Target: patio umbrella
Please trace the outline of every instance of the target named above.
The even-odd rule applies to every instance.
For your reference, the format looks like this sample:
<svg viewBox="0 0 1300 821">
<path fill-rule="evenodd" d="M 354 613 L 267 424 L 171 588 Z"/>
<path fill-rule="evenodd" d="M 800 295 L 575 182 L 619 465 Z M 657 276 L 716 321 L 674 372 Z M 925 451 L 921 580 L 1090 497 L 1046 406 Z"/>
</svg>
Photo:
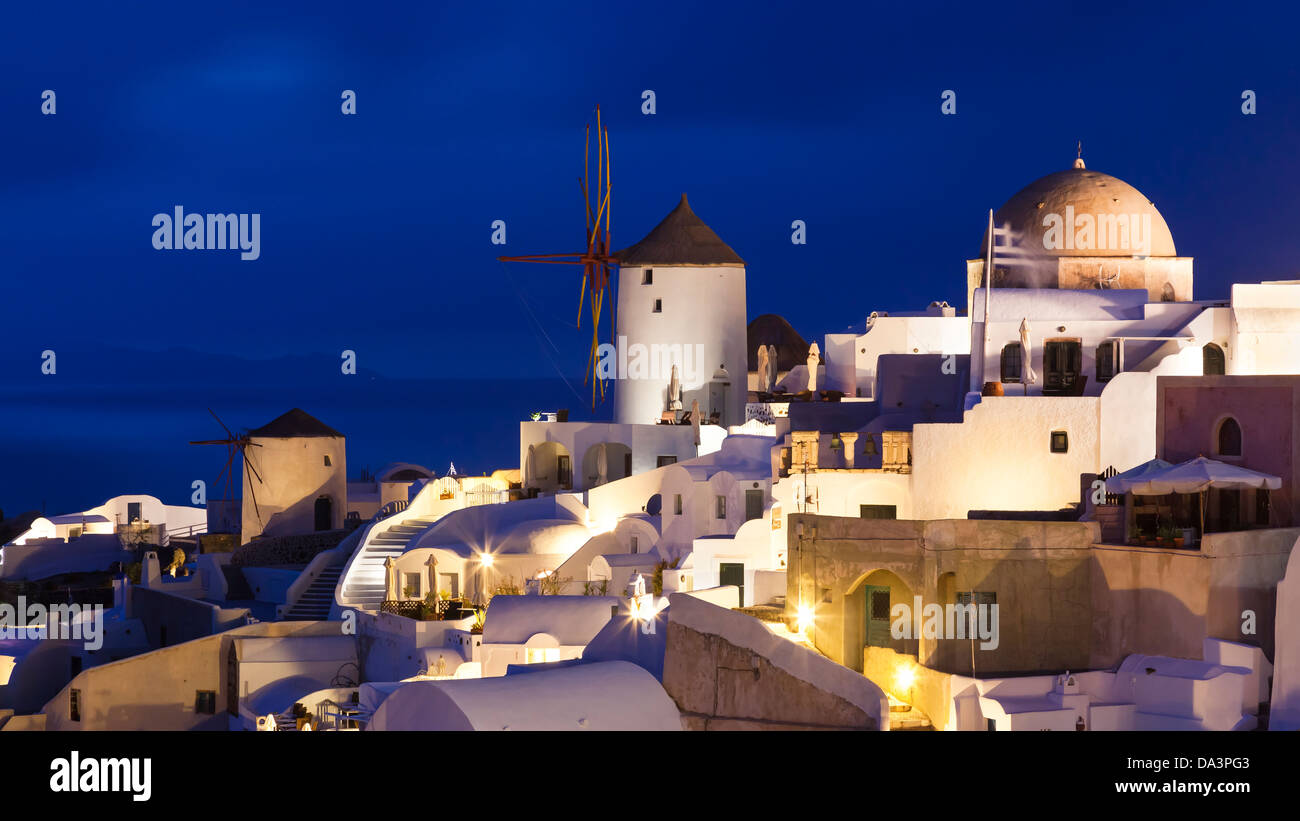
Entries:
<svg viewBox="0 0 1300 821">
<path fill-rule="evenodd" d="M 1280 489 L 1281 478 L 1203 457 L 1198 457 L 1162 470 L 1153 472 L 1130 486 L 1130 492 L 1140 495 L 1164 495 L 1173 493 L 1190 494 L 1200 494 L 1201 533 L 1204 533 L 1205 491 L 1212 488 L 1227 490 L 1258 489 Z"/>
<path fill-rule="evenodd" d="M 1133 485 L 1143 481 L 1150 475 L 1172 467 L 1172 464 L 1162 459 L 1156 458 L 1106 479 L 1106 492 L 1119 494 L 1128 493 Z"/>
<path fill-rule="evenodd" d="M 1280 489 L 1281 478 L 1203 457 L 1198 457 L 1159 471 L 1154 471 L 1141 480 L 1131 484 L 1130 491 L 1139 495 L 1163 495 L 1173 493 L 1199 493 L 1211 488 L 1231 490 L 1252 489 Z"/>
<path fill-rule="evenodd" d="M 768 380 L 768 350 L 766 346 L 760 345 L 757 349 L 757 391 L 761 393 L 765 393 L 769 391 Z"/>
<path fill-rule="evenodd" d="M 682 409 L 681 390 L 681 383 L 678 370 L 678 366 L 674 363 L 671 370 L 671 376 L 668 389 L 669 399 L 669 410 L 677 411 Z"/>
<path fill-rule="evenodd" d="M 691 422 L 693 430 L 694 444 L 698 447 L 701 443 L 700 426 L 700 410 L 698 400 L 693 400 L 692 405 Z"/>
</svg>

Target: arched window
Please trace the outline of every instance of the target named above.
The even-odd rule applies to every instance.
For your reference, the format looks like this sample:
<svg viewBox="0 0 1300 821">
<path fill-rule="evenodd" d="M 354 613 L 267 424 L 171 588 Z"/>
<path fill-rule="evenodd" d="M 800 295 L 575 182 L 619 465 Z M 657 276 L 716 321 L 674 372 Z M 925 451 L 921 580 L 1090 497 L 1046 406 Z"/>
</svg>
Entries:
<svg viewBox="0 0 1300 821">
<path fill-rule="evenodd" d="M 1001 381 L 1005 383 L 1015 383 L 1021 381 L 1022 366 L 1021 345 L 1017 342 L 1004 346 L 1001 353 Z"/>
<path fill-rule="evenodd" d="M 1203 375 L 1223 375 L 1226 373 L 1224 353 L 1220 347 L 1213 343 L 1208 343 L 1203 348 Z"/>
<path fill-rule="evenodd" d="M 1233 417 L 1227 417 L 1220 424 L 1217 436 L 1217 454 L 1221 456 L 1242 456 L 1242 432 L 1239 424 Z"/>
<path fill-rule="evenodd" d="M 1161 294 L 1161 302 L 1175 302 L 1175 293 L 1173 287 L 1170 283 L 1166 282 L 1163 286 Z"/>
</svg>

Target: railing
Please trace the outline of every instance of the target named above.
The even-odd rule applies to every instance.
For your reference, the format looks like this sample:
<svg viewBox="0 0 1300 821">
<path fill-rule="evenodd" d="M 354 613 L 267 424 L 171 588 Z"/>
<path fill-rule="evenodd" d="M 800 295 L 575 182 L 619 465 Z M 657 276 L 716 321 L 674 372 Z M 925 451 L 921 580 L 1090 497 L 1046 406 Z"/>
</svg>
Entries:
<svg viewBox="0 0 1300 821">
<path fill-rule="evenodd" d="M 378 510 L 370 520 L 371 523 L 375 523 L 407 509 L 409 502 L 405 500 L 395 500 L 386 504 Z"/>
<path fill-rule="evenodd" d="M 413 599 L 411 600 L 387 600 L 383 601 L 380 608 L 381 612 L 421 621 L 457 620 L 468 616 L 462 614 L 468 611 L 460 600 L 439 600 L 432 606 L 421 600 Z"/>
</svg>

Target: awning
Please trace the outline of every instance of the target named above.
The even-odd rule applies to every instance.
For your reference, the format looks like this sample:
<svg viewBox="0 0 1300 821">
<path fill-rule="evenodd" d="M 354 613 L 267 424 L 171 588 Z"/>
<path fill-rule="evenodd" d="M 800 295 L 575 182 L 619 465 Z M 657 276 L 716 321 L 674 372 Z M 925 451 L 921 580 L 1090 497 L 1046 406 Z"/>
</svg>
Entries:
<svg viewBox="0 0 1300 821">
<path fill-rule="evenodd" d="M 1148 477 L 1172 467 L 1172 464 L 1162 459 L 1156 458 L 1107 479 L 1106 484 L 1107 493 L 1127 493 L 1134 484 L 1145 481 Z"/>
<path fill-rule="evenodd" d="M 1160 470 L 1154 470 L 1142 478 L 1123 482 L 1128 485 L 1127 491 L 1139 495 L 1157 496 L 1174 493 L 1187 494 L 1199 493 L 1212 488 L 1228 490 L 1255 489 L 1277 489 L 1281 487 L 1281 478 L 1202 457 L 1197 458 Z M 1106 483 L 1109 491 L 1111 481 L 1120 477 L 1114 477 Z"/>
</svg>

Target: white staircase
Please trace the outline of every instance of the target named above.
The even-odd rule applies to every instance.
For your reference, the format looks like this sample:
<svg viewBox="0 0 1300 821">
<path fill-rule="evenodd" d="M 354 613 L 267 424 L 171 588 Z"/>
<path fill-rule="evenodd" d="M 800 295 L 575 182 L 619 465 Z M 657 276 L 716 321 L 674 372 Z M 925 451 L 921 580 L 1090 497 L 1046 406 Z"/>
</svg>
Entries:
<svg viewBox="0 0 1300 821">
<path fill-rule="evenodd" d="M 323 569 L 320 573 L 286 613 L 283 620 L 290 621 L 324 620 L 328 619 L 337 583 L 344 569 L 342 564 Z"/>
<path fill-rule="evenodd" d="M 396 520 L 391 525 L 382 520 L 373 524 L 362 545 L 347 568 L 340 585 L 341 589 L 340 604 L 354 608 L 375 611 L 379 610 L 385 597 L 385 559 L 399 557 L 406 549 L 411 540 L 436 522 L 436 518 L 409 518 Z"/>
</svg>

